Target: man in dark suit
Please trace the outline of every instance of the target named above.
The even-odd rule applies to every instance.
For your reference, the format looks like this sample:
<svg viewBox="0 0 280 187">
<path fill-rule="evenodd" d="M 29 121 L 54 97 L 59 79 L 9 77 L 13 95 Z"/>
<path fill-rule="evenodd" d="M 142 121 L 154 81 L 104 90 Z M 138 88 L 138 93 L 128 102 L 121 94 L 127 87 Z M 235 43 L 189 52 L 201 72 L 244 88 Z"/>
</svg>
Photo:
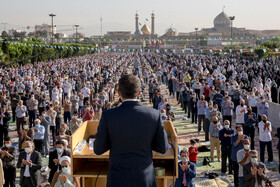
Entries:
<svg viewBox="0 0 280 187">
<path fill-rule="evenodd" d="M 42 162 L 40 153 L 34 150 L 34 146 L 33 142 L 29 141 L 26 141 L 25 144 L 25 151 L 22 151 L 19 155 L 18 161 L 17 164 L 17 168 L 20 168 L 20 183 L 21 187 L 37 187 L 37 180 L 38 176 L 37 173 L 41 168 Z"/>
<path fill-rule="evenodd" d="M 69 152 L 64 149 L 65 147 L 63 141 L 56 141 L 56 149 L 54 151 L 50 152 L 49 159 L 49 163 L 48 167 L 51 169 L 49 177 L 49 183 L 51 183 L 54 175 L 57 171 L 61 170 L 61 165 L 59 163 L 59 159 L 64 156 L 69 156 L 70 158 L 70 152 Z"/>
<path fill-rule="evenodd" d="M 0 115 L 0 147 L 4 146 L 3 145 L 3 136 L 5 139 L 8 135 L 9 121 L 11 118 L 11 116 L 7 109 L 6 111 L 6 106 L 4 105 L 1 106 Z"/>
<path fill-rule="evenodd" d="M 261 187 L 265 186 L 265 182 L 269 179 L 265 172 L 266 168 L 264 164 L 262 162 L 258 162 L 258 152 L 255 150 L 251 150 L 249 153 L 250 162 L 244 165 L 243 166 L 243 173 L 245 182 L 244 187 L 249 187 L 256 186 Z"/>
<path fill-rule="evenodd" d="M 140 81 L 137 76 L 131 75 L 123 75 L 119 82 L 119 87 L 118 92 L 123 102 L 121 106 L 119 107 L 104 111 L 99 124 L 95 142 L 94 143 L 94 150 L 95 154 L 100 155 L 109 150 L 110 150 L 109 167 L 107 178 L 107 187 L 115 186 L 130 187 L 156 187 L 156 182 L 152 157 L 152 150 L 156 151 L 163 154 L 168 150 L 168 143 L 166 133 L 162 124 L 161 115 L 159 111 L 154 109 L 142 106 L 140 102 L 135 98 L 141 94 L 141 86 Z"/>
</svg>

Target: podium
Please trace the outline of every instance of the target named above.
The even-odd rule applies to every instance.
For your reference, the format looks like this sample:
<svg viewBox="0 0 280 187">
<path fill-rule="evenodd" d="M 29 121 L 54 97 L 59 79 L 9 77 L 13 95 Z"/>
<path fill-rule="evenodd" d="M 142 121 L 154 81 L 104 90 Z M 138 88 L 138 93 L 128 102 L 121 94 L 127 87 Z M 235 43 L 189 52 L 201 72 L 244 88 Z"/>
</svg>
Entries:
<svg viewBox="0 0 280 187">
<path fill-rule="evenodd" d="M 101 155 L 96 155 L 93 150 L 89 150 L 89 138 L 94 137 L 97 132 L 99 121 L 87 121 L 82 124 L 74 133 L 71 137 L 71 173 L 73 177 L 78 177 L 82 178 L 82 187 L 94 187 L 96 182 L 96 187 L 106 187 L 108 167 L 109 165 L 109 151 L 108 151 Z M 178 176 L 178 139 L 177 134 L 171 121 L 163 121 L 164 127 L 168 137 L 168 141 L 173 146 L 170 146 L 165 154 L 161 154 L 153 151 L 153 161 L 154 167 L 161 167 L 165 168 L 165 175 L 161 176 L 156 176 L 157 187 L 169 187 L 169 183 L 175 183 L 175 181 Z M 74 150 L 78 143 L 83 140 L 87 140 L 87 144 L 81 153 L 74 153 Z"/>
</svg>

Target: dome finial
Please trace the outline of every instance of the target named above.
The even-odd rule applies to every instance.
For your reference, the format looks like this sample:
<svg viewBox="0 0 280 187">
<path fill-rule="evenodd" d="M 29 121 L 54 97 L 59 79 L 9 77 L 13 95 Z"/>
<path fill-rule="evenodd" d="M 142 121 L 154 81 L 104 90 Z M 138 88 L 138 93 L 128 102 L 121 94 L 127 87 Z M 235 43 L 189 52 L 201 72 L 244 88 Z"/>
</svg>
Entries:
<svg viewBox="0 0 280 187">
<path fill-rule="evenodd" d="M 225 6 L 223 6 L 222 12 L 224 12 Z"/>
</svg>

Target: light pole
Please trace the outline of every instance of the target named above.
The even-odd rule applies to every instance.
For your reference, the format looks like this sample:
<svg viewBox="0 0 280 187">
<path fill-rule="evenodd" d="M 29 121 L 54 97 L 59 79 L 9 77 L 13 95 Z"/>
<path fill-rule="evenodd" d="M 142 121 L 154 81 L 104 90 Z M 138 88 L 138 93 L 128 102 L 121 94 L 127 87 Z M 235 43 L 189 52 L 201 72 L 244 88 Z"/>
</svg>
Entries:
<svg viewBox="0 0 280 187">
<path fill-rule="evenodd" d="M 49 15 L 51 18 L 52 30 L 51 43 L 52 45 L 53 43 L 53 33 L 54 35 L 53 30 L 53 17 L 57 16 L 54 14 L 49 14 Z"/>
<path fill-rule="evenodd" d="M 78 38 L 78 34 L 77 30 L 79 26 L 80 25 L 74 25 L 76 28 L 76 41 Z"/>
<path fill-rule="evenodd" d="M 233 46 L 233 22 L 235 18 L 235 16 L 230 16 L 229 18 L 231 22 L 231 46 Z"/>
<path fill-rule="evenodd" d="M 198 28 L 195 28 L 196 34 L 196 46 L 198 46 L 197 40 L 198 38 L 197 39 L 197 34 Z"/>
</svg>

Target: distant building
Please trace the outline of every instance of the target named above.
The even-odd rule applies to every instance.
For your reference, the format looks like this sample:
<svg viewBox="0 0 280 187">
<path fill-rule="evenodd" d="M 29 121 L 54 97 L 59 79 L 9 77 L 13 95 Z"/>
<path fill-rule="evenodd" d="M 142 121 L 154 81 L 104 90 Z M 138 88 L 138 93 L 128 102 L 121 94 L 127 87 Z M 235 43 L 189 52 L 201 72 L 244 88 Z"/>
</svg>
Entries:
<svg viewBox="0 0 280 187">
<path fill-rule="evenodd" d="M 35 32 L 40 31 L 47 31 L 49 37 L 50 35 L 51 37 L 52 31 L 52 26 L 44 23 L 41 25 L 35 25 Z M 56 27 L 53 27 L 53 33 L 56 34 Z"/>
<path fill-rule="evenodd" d="M 8 31 L 8 36 L 14 36 L 14 32 L 20 33 L 24 31 L 20 30 L 17 29 L 13 28 Z"/>
<path fill-rule="evenodd" d="M 105 40 L 106 39 L 119 40 L 130 40 L 132 37 L 132 35 L 130 31 L 109 31 L 111 32 L 106 32 L 108 33 L 104 35 Z"/>
<path fill-rule="evenodd" d="M 73 39 L 78 38 L 85 38 L 85 33 L 80 33 L 78 32 L 76 36 L 76 33 L 71 34 L 67 37 L 70 38 L 75 38 Z"/>
</svg>

